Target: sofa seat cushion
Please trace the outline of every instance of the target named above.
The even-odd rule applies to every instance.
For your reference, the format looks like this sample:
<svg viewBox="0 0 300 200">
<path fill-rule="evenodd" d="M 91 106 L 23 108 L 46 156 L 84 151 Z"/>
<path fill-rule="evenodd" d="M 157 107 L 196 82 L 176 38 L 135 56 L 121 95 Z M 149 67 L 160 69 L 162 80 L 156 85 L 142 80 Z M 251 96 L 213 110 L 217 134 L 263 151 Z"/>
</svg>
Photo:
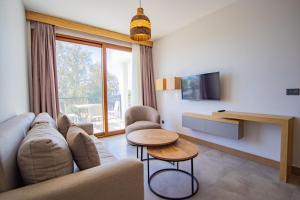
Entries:
<svg viewBox="0 0 300 200">
<path fill-rule="evenodd" d="M 161 127 L 161 125 L 160 124 L 148 121 L 137 121 L 133 123 L 126 127 L 125 131 L 127 132 L 125 133 L 129 133 L 137 130 L 148 129 L 160 129 Z"/>
<path fill-rule="evenodd" d="M 38 123 L 29 131 L 19 147 L 17 159 L 22 178 L 25 184 L 32 184 L 40 182 L 56 177 L 62 176 L 73 172 L 73 159 L 67 143 L 63 136 L 54 128 L 50 124 L 46 123 Z"/>
<path fill-rule="evenodd" d="M 101 161 L 101 165 L 106 164 L 117 161 L 118 160 L 114 155 L 109 152 L 109 151 L 105 146 L 101 140 L 94 136 L 90 136 L 94 141 L 96 146 L 99 157 Z"/>
<path fill-rule="evenodd" d="M 69 128 L 69 129 L 67 133 L 67 137 L 66 138 L 73 155 L 75 161 L 80 170 L 82 170 L 94 167 L 100 165 L 100 159 L 98 155 L 98 153 L 94 140 L 82 129 L 74 125 Z"/>
</svg>

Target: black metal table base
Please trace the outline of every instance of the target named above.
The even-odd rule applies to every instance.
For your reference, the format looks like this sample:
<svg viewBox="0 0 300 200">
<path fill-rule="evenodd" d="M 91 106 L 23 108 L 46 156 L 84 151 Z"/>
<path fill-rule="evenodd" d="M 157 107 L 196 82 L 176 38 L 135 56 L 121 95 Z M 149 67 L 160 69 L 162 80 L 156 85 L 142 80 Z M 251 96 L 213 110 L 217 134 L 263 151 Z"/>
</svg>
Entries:
<svg viewBox="0 0 300 200">
<path fill-rule="evenodd" d="M 167 168 L 159 170 L 155 172 L 150 176 L 150 163 L 149 154 L 147 154 L 147 166 L 148 174 L 147 172 L 148 178 L 148 184 L 151 191 L 156 195 L 161 198 L 168 199 L 177 200 L 181 199 L 185 199 L 189 198 L 193 196 L 198 192 L 199 188 L 199 183 L 197 179 L 194 175 L 193 166 L 193 159 L 191 159 L 191 173 L 188 172 L 183 170 L 179 169 L 179 162 L 177 162 L 176 168 Z M 167 171 L 174 171 L 183 173 L 191 177 L 191 191 L 190 195 L 185 196 L 181 197 L 171 197 L 160 194 L 152 188 L 151 184 L 151 180 L 157 175 Z M 196 182 L 196 186 L 195 184 Z"/>
<path fill-rule="evenodd" d="M 136 153 L 137 159 L 140 159 L 140 161 L 147 161 L 147 159 L 143 158 L 143 148 L 145 147 L 141 146 L 136 146 Z M 140 154 L 140 158 L 139 155 L 139 148 L 141 148 Z M 149 158 L 150 160 L 154 160 L 156 158 Z"/>
</svg>

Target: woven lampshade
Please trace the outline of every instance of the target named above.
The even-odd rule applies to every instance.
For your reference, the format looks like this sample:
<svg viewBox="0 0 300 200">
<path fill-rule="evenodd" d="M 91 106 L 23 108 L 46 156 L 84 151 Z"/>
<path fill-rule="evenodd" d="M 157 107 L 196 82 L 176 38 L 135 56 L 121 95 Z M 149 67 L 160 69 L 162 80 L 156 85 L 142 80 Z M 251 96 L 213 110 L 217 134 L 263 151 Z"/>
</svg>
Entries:
<svg viewBox="0 0 300 200">
<path fill-rule="evenodd" d="M 137 15 L 134 16 L 131 21 L 130 26 L 130 36 L 132 40 L 139 41 L 146 41 L 150 39 L 151 37 L 151 24 L 149 19 L 145 14 L 144 16 L 144 11 L 141 7 L 137 9 Z"/>
</svg>

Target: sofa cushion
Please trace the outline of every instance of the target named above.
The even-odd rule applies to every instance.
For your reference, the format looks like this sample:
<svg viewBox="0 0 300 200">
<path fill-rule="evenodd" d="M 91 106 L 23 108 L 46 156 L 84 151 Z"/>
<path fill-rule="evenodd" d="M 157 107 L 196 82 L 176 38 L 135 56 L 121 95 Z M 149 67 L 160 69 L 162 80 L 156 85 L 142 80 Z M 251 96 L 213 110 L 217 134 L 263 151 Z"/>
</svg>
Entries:
<svg viewBox="0 0 300 200">
<path fill-rule="evenodd" d="M 35 127 L 33 126 L 40 123 L 47 123 L 52 127 L 56 129 L 57 127 L 55 120 L 47 113 L 45 112 L 38 114 L 32 123 L 31 127 Z"/>
<path fill-rule="evenodd" d="M 160 124 L 148 121 L 137 121 L 133 123 L 126 127 L 125 131 L 127 132 L 125 133 L 129 133 L 133 131 L 145 129 L 157 129 L 161 128 L 161 125 Z"/>
<path fill-rule="evenodd" d="M 27 132 L 30 127 L 33 120 L 35 116 L 33 113 L 26 113 L 12 118 L 0 123 L 0 193 L 2 192 L 22 186 L 22 179 L 20 175 L 19 171 L 17 167 L 17 157 L 18 149 Z"/>
<path fill-rule="evenodd" d="M 67 117 L 67 115 L 60 113 L 58 114 L 57 123 L 58 130 L 66 139 L 66 135 L 68 131 L 68 130 L 71 126 L 72 125 L 72 121 Z"/>
<path fill-rule="evenodd" d="M 48 123 L 40 123 L 34 125 L 22 142 L 19 148 L 18 155 L 18 165 L 21 172 L 22 177 L 25 184 L 31 184 L 40 182 L 56 177 L 62 176 L 73 172 L 73 162 L 72 155 L 69 149 L 66 141 L 60 133 Z"/>
<path fill-rule="evenodd" d="M 68 131 L 67 134 L 67 141 L 72 152 L 74 159 L 80 170 L 82 170 L 86 169 L 100 165 L 100 159 L 98 155 L 97 149 L 93 139 L 82 129 L 76 126 L 71 126 Z"/>
<path fill-rule="evenodd" d="M 94 136 L 89 136 L 93 139 L 96 146 L 99 158 L 100 158 L 101 164 L 102 165 L 117 161 L 117 158 L 111 153 L 110 153 L 101 140 Z"/>
</svg>

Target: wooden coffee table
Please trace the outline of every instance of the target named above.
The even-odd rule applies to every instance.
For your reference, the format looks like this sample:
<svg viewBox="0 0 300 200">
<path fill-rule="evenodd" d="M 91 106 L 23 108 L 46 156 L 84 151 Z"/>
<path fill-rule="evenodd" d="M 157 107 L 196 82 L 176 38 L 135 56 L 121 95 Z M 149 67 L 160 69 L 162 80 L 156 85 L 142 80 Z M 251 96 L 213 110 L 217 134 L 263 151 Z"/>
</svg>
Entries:
<svg viewBox="0 0 300 200">
<path fill-rule="evenodd" d="M 147 157 L 148 179 L 148 184 L 151 191 L 158 196 L 162 198 L 169 199 L 184 199 L 189 198 L 196 194 L 198 191 L 199 187 L 199 183 L 195 176 L 194 175 L 194 171 L 193 166 L 194 168 L 193 160 L 198 154 L 198 150 L 197 146 L 187 141 L 182 139 L 178 139 L 176 143 L 165 146 L 157 147 L 147 147 Z M 165 196 L 155 191 L 151 186 L 151 180 L 157 175 L 161 173 L 167 171 L 172 171 L 181 172 L 190 176 L 191 178 L 191 194 L 187 196 L 181 197 L 175 197 L 177 198 Z M 167 168 L 159 170 L 155 172 L 150 176 L 150 162 L 149 155 L 156 159 L 166 161 L 172 162 L 176 162 L 178 167 L 174 168 Z M 188 172 L 181 169 L 179 169 L 179 162 L 184 161 L 188 161 L 186 160 L 191 160 L 191 172 Z M 195 186 L 195 182 L 196 184 L 196 189 Z"/>
<path fill-rule="evenodd" d="M 131 143 L 137 146 L 137 159 L 138 157 L 139 151 L 139 147 L 141 148 L 141 152 L 140 157 L 141 161 L 147 160 L 143 158 L 143 147 L 156 147 L 168 145 L 174 143 L 178 140 L 179 136 L 176 132 L 174 132 L 162 129 L 144 129 L 142 130 L 133 131 L 127 135 L 127 140 Z"/>
</svg>

